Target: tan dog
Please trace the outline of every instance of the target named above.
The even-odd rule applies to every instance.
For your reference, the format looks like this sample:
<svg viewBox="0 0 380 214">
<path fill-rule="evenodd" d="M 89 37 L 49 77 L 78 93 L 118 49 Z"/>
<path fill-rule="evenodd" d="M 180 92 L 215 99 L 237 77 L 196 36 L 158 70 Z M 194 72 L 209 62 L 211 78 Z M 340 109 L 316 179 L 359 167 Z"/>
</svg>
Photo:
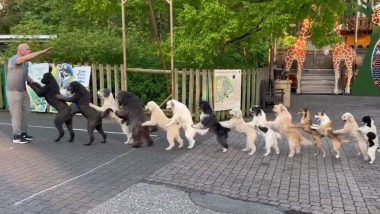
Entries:
<svg viewBox="0 0 380 214">
<path fill-rule="evenodd" d="M 273 121 L 268 121 L 267 124 L 268 125 L 279 130 L 281 134 L 287 138 L 288 139 L 289 147 L 289 153 L 288 157 L 293 157 L 295 153 L 300 153 L 301 149 L 301 144 L 306 145 L 312 145 L 312 142 L 302 136 L 299 129 L 295 128 L 292 127 L 292 117 L 288 110 L 287 109 L 283 104 L 276 104 L 278 105 L 274 105 L 273 112 L 275 112 L 276 116 L 275 120 Z"/>
<path fill-rule="evenodd" d="M 356 144 L 363 156 L 365 161 L 368 161 L 369 157 L 368 154 L 368 150 L 366 141 L 362 135 L 359 131 L 359 127 L 353 115 L 352 114 L 347 112 L 348 113 L 344 113 L 341 117 L 342 121 L 344 121 L 344 127 L 341 129 L 334 131 L 333 133 L 341 135 L 347 135 L 352 137 L 356 140 Z"/>
<path fill-rule="evenodd" d="M 311 129 L 317 131 L 326 136 L 331 140 L 333 147 L 333 148 L 336 153 L 335 157 L 338 158 L 340 157 L 340 151 L 342 142 L 339 136 L 338 135 L 333 133 L 332 128 L 332 122 L 325 112 L 318 112 L 318 114 L 314 116 L 320 123 L 319 125 L 314 125 L 314 123 L 311 127 Z"/>
<path fill-rule="evenodd" d="M 241 151 L 250 151 L 248 155 L 252 155 L 254 154 L 256 150 L 255 141 L 257 137 L 256 129 L 255 128 L 244 121 L 241 110 L 237 108 L 230 110 L 229 114 L 231 118 L 229 121 L 224 121 L 219 123 L 226 128 L 232 128 L 236 130 L 238 132 L 244 133 L 246 136 L 246 147 Z"/>
<path fill-rule="evenodd" d="M 300 128 L 305 132 L 311 135 L 312 135 L 313 138 L 315 142 L 316 152 L 314 155 L 318 155 L 321 150 L 323 154 L 323 158 L 325 158 L 325 149 L 323 144 L 322 143 L 322 139 L 323 135 L 316 130 L 311 128 L 312 124 L 312 118 L 310 112 L 307 108 L 300 108 L 297 113 L 300 117 L 301 115 L 300 122 L 291 126 L 295 128 Z"/>
<path fill-rule="evenodd" d="M 180 133 L 179 129 L 182 127 L 177 124 L 178 123 L 174 123 L 168 127 L 165 125 L 169 124 L 170 120 L 170 119 L 166 117 L 166 116 L 159 106 L 158 104 L 153 101 L 149 101 L 145 107 L 146 111 L 147 110 L 151 113 L 151 117 L 149 121 L 142 123 L 142 126 L 157 126 L 163 129 L 167 132 L 167 139 L 169 143 L 169 145 L 166 149 L 166 150 L 170 150 L 174 147 L 176 139 L 179 144 L 178 148 L 183 148 L 183 141 L 181 137 L 180 138 Z"/>
</svg>

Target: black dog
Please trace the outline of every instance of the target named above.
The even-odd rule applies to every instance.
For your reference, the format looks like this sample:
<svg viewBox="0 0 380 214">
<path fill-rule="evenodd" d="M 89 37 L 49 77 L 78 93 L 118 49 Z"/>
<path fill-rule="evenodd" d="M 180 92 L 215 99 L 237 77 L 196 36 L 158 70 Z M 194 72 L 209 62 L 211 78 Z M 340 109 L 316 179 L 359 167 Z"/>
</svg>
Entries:
<svg viewBox="0 0 380 214">
<path fill-rule="evenodd" d="M 194 127 L 192 128 L 201 129 L 207 128 L 217 136 L 217 140 L 219 144 L 223 146 L 223 152 L 226 152 L 228 148 L 227 140 L 228 138 L 228 133 L 231 129 L 223 127 L 216 118 L 215 114 L 213 114 L 213 111 L 209 103 L 205 101 L 200 101 L 199 105 L 199 109 L 201 113 L 200 118 L 200 122 L 197 124 L 192 126 Z"/>
<path fill-rule="evenodd" d="M 125 91 L 121 91 L 118 95 L 118 101 L 121 108 L 117 111 L 115 113 L 118 117 L 122 118 L 124 122 L 126 122 L 132 132 L 132 138 L 134 142 L 131 147 L 137 148 L 141 147 L 142 143 L 146 142 L 148 146 L 152 146 L 153 142 L 150 136 L 149 128 L 146 126 L 142 126 L 141 124 L 146 121 L 142 103 L 138 97 L 134 94 L 130 92 Z"/>
<path fill-rule="evenodd" d="M 60 90 L 58 85 L 55 79 L 51 73 L 50 69 L 49 72 L 44 74 L 41 83 L 46 84 L 42 87 L 39 83 L 35 82 L 31 83 L 30 86 L 35 92 L 39 97 L 44 97 L 49 105 L 53 106 L 58 112 L 55 117 L 54 124 L 57 129 L 59 133 L 58 138 L 54 140 L 57 142 L 64 136 L 63 123 L 65 123 L 70 133 L 70 137 L 69 142 L 72 142 L 74 139 L 74 134 L 72 124 L 72 114 L 70 114 L 70 106 L 65 102 L 56 98 L 56 95 L 60 94 L 59 90 Z"/>
<path fill-rule="evenodd" d="M 91 101 L 91 95 L 83 85 L 76 81 L 72 81 L 67 88 L 67 90 L 74 94 L 72 97 L 67 97 L 60 95 L 56 95 L 57 98 L 68 102 L 72 102 L 76 104 L 81 112 L 87 119 L 87 129 L 90 136 L 90 141 L 83 145 L 89 146 L 94 140 L 94 135 L 93 133 L 95 128 L 102 136 L 104 140 L 100 143 L 106 143 L 106 135 L 102 128 L 102 119 L 107 116 L 113 109 L 110 108 L 105 111 L 101 113 L 88 105 Z"/>
</svg>

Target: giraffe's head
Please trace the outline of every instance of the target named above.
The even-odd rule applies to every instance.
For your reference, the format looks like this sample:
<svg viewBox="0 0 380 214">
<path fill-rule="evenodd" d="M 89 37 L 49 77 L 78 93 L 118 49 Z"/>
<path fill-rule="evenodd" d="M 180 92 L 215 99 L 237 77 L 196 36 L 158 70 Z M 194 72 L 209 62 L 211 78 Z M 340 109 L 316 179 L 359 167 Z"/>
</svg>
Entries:
<svg viewBox="0 0 380 214">
<path fill-rule="evenodd" d="M 373 23 L 378 26 L 380 26 L 380 4 L 377 4 L 377 5 L 373 7 L 373 9 L 372 18 L 371 18 Z"/>
<path fill-rule="evenodd" d="M 341 36 L 341 29 L 342 25 L 337 21 L 336 20 L 334 27 L 334 31 L 340 38 Z"/>
<path fill-rule="evenodd" d="M 310 36 L 309 27 L 310 29 L 311 21 L 307 18 L 305 19 L 304 19 L 300 30 L 298 34 L 298 38 L 308 39 Z"/>
</svg>

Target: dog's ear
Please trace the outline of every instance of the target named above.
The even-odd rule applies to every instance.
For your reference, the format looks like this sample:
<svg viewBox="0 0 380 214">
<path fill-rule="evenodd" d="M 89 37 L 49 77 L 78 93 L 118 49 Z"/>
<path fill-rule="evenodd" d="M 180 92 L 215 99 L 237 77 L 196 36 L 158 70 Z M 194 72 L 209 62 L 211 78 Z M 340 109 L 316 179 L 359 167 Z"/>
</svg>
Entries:
<svg viewBox="0 0 380 214">
<path fill-rule="evenodd" d="M 174 109 L 175 105 L 174 101 L 171 101 L 170 104 L 171 108 Z"/>
<path fill-rule="evenodd" d="M 324 109 L 321 113 L 322 117 L 323 116 L 325 115 L 325 111 Z"/>
<path fill-rule="evenodd" d="M 348 119 L 347 117 L 348 121 L 353 122 L 354 122 L 354 116 L 352 114 L 348 114 Z"/>
</svg>

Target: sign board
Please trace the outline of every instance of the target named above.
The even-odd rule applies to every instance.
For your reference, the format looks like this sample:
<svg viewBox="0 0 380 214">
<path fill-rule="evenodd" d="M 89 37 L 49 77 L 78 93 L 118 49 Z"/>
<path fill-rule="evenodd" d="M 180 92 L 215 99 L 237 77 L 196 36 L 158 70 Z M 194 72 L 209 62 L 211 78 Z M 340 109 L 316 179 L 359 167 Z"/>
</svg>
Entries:
<svg viewBox="0 0 380 214">
<path fill-rule="evenodd" d="M 30 99 L 30 110 L 36 112 L 46 112 L 48 104 L 44 97 L 38 97 L 38 96 L 28 85 L 27 89 Z M 42 85 L 41 80 L 44 74 L 44 73 L 49 72 L 49 64 L 47 63 L 31 64 L 29 61 L 29 69 L 28 74 L 31 79 L 36 82 Z"/>
<path fill-rule="evenodd" d="M 235 69 L 237 70 L 215 69 L 214 72 L 214 111 L 218 111 L 227 110 L 235 108 L 239 108 L 240 110 L 241 102 L 241 70 Z"/>
</svg>

